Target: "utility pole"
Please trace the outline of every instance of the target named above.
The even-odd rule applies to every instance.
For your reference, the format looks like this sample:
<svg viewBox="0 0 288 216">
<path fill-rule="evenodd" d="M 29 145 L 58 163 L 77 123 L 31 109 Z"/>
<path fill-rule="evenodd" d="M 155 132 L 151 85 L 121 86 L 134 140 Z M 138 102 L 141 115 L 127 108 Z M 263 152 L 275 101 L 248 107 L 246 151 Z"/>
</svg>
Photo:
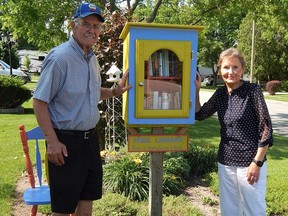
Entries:
<svg viewBox="0 0 288 216">
<path fill-rule="evenodd" d="M 255 21 L 253 18 L 252 25 L 252 36 L 251 51 L 251 59 L 250 74 L 250 83 L 254 82 L 253 81 L 253 76 L 254 60 L 254 47 L 255 31 Z"/>
</svg>

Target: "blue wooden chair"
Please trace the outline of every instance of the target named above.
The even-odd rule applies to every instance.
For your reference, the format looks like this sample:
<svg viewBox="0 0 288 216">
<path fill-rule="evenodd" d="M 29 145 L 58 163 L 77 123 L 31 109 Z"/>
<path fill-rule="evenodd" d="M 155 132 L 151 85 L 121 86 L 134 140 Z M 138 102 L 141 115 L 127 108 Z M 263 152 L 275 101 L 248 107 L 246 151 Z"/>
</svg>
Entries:
<svg viewBox="0 0 288 216">
<path fill-rule="evenodd" d="M 38 205 L 50 204 L 50 189 L 47 183 L 43 185 L 42 172 L 42 161 L 40 152 L 39 147 L 39 140 L 45 140 L 44 135 L 39 127 L 35 127 L 35 128 L 26 132 L 24 124 L 19 126 L 21 140 L 26 161 L 26 168 L 30 184 L 30 187 L 25 190 L 23 197 L 25 204 L 32 205 L 30 216 L 36 216 L 38 209 Z M 28 141 L 32 141 L 30 140 L 35 140 L 36 170 L 36 176 L 34 174 L 33 167 L 29 153 Z M 34 147 L 30 146 L 30 149 L 34 149 Z M 35 182 L 35 177 L 37 180 Z M 38 183 L 36 186 L 36 182 Z"/>
</svg>

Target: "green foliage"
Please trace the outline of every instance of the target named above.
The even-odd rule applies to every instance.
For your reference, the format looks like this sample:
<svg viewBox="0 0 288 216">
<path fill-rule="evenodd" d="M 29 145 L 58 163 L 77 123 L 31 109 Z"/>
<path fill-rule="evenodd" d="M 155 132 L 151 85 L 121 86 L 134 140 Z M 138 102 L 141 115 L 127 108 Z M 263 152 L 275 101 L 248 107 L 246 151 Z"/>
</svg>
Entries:
<svg viewBox="0 0 288 216">
<path fill-rule="evenodd" d="M 122 156 L 114 161 L 110 159 L 110 163 L 104 165 L 104 177 L 103 186 L 105 190 L 109 191 L 116 192 L 130 198 L 132 200 L 144 200 L 148 198 L 149 184 L 149 173 L 148 158 L 149 158 L 146 154 L 142 154 L 133 156 L 127 154 Z M 109 157 L 108 153 L 105 157 Z"/>
<path fill-rule="evenodd" d="M 131 201 L 123 195 L 117 194 L 118 193 L 105 192 L 101 200 L 94 202 L 93 207 L 93 215 L 102 216 L 145 216 L 149 215 L 148 208 L 148 201 L 136 202 Z M 185 196 L 182 195 L 178 196 L 167 196 L 163 197 L 163 201 L 162 214 L 164 216 L 200 216 L 202 215 L 197 207 L 192 206 L 189 200 Z"/>
<path fill-rule="evenodd" d="M 242 5 L 239 1 L 223 1 L 222 4 L 217 1 L 216 2 L 210 1 L 202 1 L 204 2 L 196 6 L 200 11 L 204 11 L 207 13 L 201 19 L 200 24 L 206 27 L 201 34 L 200 32 L 199 43 L 199 53 L 198 64 L 201 66 L 205 66 L 210 67 L 213 71 L 214 76 L 217 76 L 217 71 L 213 70 L 217 62 L 220 54 L 223 50 L 233 46 L 236 44 L 237 32 L 239 28 L 241 21 L 245 16 L 247 12 L 247 8 Z M 235 8 L 242 8 L 236 11 Z M 201 9 L 201 4 L 204 6 Z"/>
<path fill-rule="evenodd" d="M 182 195 L 178 196 L 172 196 L 164 197 L 163 202 L 163 216 L 202 216 L 202 214 L 197 207 L 192 206 L 189 201 L 188 198 Z"/>
<path fill-rule="evenodd" d="M 191 148 L 188 152 L 184 153 L 184 158 L 186 158 L 187 159 L 190 166 L 190 171 L 192 175 L 200 175 L 211 172 L 217 170 L 217 153 L 216 149 L 212 146 L 209 145 L 205 146 L 190 145 L 190 149 Z"/>
<path fill-rule="evenodd" d="M 97 43 L 94 48 L 96 54 L 102 71 L 102 78 L 104 78 L 102 81 L 105 86 L 113 84 L 106 81 L 107 76 L 106 73 L 114 63 L 121 70 L 123 66 L 123 40 L 119 38 L 122 31 L 127 20 L 125 17 L 125 13 L 121 11 L 116 11 L 112 13 L 105 9 L 105 23 L 103 23 L 103 28 Z"/>
<path fill-rule="evenodd" d="M 251 9 L 247 16 L 243 19 L 239 29 L 238 40 L 238 47 L 242 52 L 246 61 L 246 71 L 250 72 L 251 64 L 252 34 L 252 20 L 256 21 L 255 22 L 254 67 L 253 73 L 255 78 L 260 81 L 281 80 L 287 80 L 288 78 L 287 72 L 288 68 L 287 56 L 288 56 L 287 44 L 288 40 L 288 33 L 286 29 L 287 19 L 288 14 L 286 9 L 287 5 L 287 1 L 281 1 L 273 2 L 266 0 L 261 0 L 253 10 Z"/>
<path fill-rule="evenodd" d="M 281 81 L 281 90 L 287 92 L 288 92 L 288 80 L 285 80 Z"/>
<path fill-rule="evenodd" d="M 163 194 L 168 195 L 173 195 L 178 194 L 181 189 L 183 189 L 186 184 L 185 179 L 188 179 L 190 171 L 190 167 L 187 160 L 183 157 L 181 153 L 165 153 L 164 155 L 163 168 Z"/>
<path fill-rule="evenodd" d="M 24 59 L 23 64 L 28 72 L 30 71 L 31 65 L 32 67 L 31 61 L 27 53 L 24 57 Z"/>
<path fill-rule="evenodd" d="M 19 57 L 17 49 L 18 48 L 17 44 L 13 43 L 12 42 L 11 53 L 11 64 L 13 69 L 18 68 L 20 65 L 19 61 Z M 9 59 L 10 58 L 9 55 L 10 50 L 9 49 L 9 45 L 6 43 L 0 42 L 1 46 L 0 47 L 0 59 L 7 63 L 8 64 L 10 64 Z"/>
<path fill-rule="evenodd" d="M 120 34 L 126 22 L 125 15 L 120 11 L 116 11 L 113 13 L 111 13 L 107 10 L 102 12 L 105 13 L 105 22 L 103 25 L 103 29 L 97 43 L 94 47 L 94 51 L 97 56 L 101 69 L 102 87 L 110 87 L 115 83 L 107 82 L 107 77 L 106 73 L 114 63 L 121 71 L 123 66 L 123 41 L 119 39 Z M 107 127 L 107 119 L 111 118 L 108 117 L 106 112 L 107 108 L 105 101 L 101 101 L 98 105 L 101 115 L 100 120 L 97 125 L 101 149 L 104 149 L 105 143 L 105 130 L 102 129 Z M 119 120 L 115 122 L 115 128 L 113 128 L 117 134 L 121 134 L 125 129 L 123 126 L 123 119 L 119 117 Z M 115 113 L 122 113 L 122 106 L 114 106 Z M 126 144 L 116 140 L 120 146 L 125 146 Z M 122 96 L 118 96 L 120 101 Z"/>
<path fill-rule="evenodd" d="M 102 216 L 136 216 L 137 214 L 137 203 L 136 205 L 133 203 L 126 197 L 117 193 L 105 192 L 101 200 L 99 200 L 96 202 L 94 202 L 93 209 L 93 215 Z"/>
<path fill-rule="evenodd" d="M 203 203 L 210 206 L 218 205 L 219 204 L 218 201 L 213 199 L 209 197 L 203 197 Z"/>
<path fill-rule="evenodd" d="M 15 108 L 21 105 L 26 101 L 27 101 L 32 97 L 31 92 L 30 90 L 23 86 L 24 82 L 20 79 L 16 77 L 6 76 L 0 76 L 0 93 L 1 91 L 0 100 L 0 108 Z"/>
<path fill-rule="evenodd" d="M 101 153 L 102 157 L 105 162 L 104 169 L 104 189 L 108 191 L 116 192 L 124 195 L 132 200 L 147 200 L 148 196 L 149 186 L 149 153 L 141 153 L 137 154 L 112 152 L 102 151 Z M 179 153 L 167 153 L 164 158 L 163 165 L 163 194 L 167 195 L 176 194 L 185 186 L 185 181 L 188 177 L 190 168 L 188 163 L 186 159 Z"/>
<path fill-rule="evenodd" d="M 190 171 L 190 166 L 186 158 L 183 157 L 182 153 L 178 153 L 168 152 L 164 154 L 164 163 L 163 161 L 164 172 L 167 173 L 176 174 L 180 177 L 186 179 L 189 177 Z"/>
<path fill-rule="evenodd" d="M 149 154 L 145 153 L 137 154 L 127 154 L 119 152 L 114 152 L 102 151 L 101 153 L 104 164 L 104 189 L 108 191 L 116 192 L 124 195 L 132 200 L 145 200 L 148 198 L 149 182 Z M 197 147 L 193 150 L 186 153 L 168 153 L 164 154 L 163 167 L 163 194 L 168 195 L 178 194 L 180 190 L 184 188 L 186 184 L 185 179 L 187 180 L 190 174 L 191 165 L 198 165 L 193 168 L 193 174 L 202 174 L 215 169 L 216 158 L 215 157 L 215 152 L 213 148 L 207 149 Z"/>
<path fill-rule="evenodd" d="M 275 93 L 280 91 L 281 83 L 281 81 L 277 80 L 272 80 L 266 83 L 266 91 L 271 95 L 275 95 Z"/>
<path fill-rule="evenodd" d="M 26 40 L 28 43 L 37 47 L 43 51 L 49 50 L 59 44 L 67 40 L 70 35 L 70 28 L 69 23 L 80 1 L 70 0 L 65 1 L 51 0 L 47 1 L 37 0 L 6 0 L 4 4 L 0 5 L 2 24 L 2 29 L 10 30 L 16 39 Z M 91 1 L 95 3 L 103 9 L 101 0 Z M 31 25 L 33 22 L 33 28 Z"/>
<path fill-rule="evenodd" d="M 69 19 L 73 14 L 75 9 L 78 2 L 72 0 L 59 3 L 59 1 L 53 0 L 46 1 L 36 0 L 19 0 L 16 2 L 12 0 L 8 0 L 5 5 L 3 5 L 2 11 L 3 29 L 8 29 L 13 30 L 13 36 L 16 38 L 22 38 L 27 40 L 31 44 L 35 45 L 42 50 L 48 50 L 64 41 L 68 38 L 68 32 L 65 32 L 64 27 L 67 23 L 67 19 Z M 34 23 L 32 28 L 31 23 Z"/>
<path fill-rule="evenodd" d="M 211 173 L 207 173 L 202 176 L 202 181 L 208 185 L 213 193 L 217 195 L 219 195 L 218 184 L 219 186 L 218 176 L 217 172 L 209 172 Z"/>
</svg>

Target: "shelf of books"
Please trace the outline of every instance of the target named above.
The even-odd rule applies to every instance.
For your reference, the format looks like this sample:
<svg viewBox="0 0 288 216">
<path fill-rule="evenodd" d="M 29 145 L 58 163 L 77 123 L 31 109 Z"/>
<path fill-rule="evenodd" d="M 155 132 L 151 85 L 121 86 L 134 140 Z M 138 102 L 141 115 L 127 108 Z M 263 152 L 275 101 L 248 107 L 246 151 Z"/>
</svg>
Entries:
<svg viewBox="0 0 288 216">
<path fill-rule="evenodd" d="M 145 61 L 145 76 L 144 93 L 145 91 L 144 100 L 144 110 L 178 110 L 182 107 L 181 103 L 182 93 L 182 62 L 180 62 L 177 56 L 173 51 L 166 49 L 162 49 L 155 51 L 147 61 Z"/>
</svg>

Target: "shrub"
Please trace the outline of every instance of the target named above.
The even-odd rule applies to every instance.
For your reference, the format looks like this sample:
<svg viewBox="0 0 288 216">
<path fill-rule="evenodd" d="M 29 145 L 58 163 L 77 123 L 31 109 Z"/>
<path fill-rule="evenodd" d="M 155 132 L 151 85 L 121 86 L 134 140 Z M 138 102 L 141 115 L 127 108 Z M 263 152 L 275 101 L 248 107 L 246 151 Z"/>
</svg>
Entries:
<svg viewBox="0 0 288 216">
<path fill-rule="evenodd" d="M 277 80 L 272 80 L 266 83 L 266 91 L 271 95 L 275 95 L 275 93 L 280 91 L 280 89 L 281 81 Z"/>
<path fill-rule="evenodd" d="M 24 57 L 23 65 L 24 65 L 26 70 L 29 72 L 31 67 L 32 66 L 31 61 L 27 53 Z"/>
<path fill-rule="evenodd" d="M 164 163 L 163 161 L 164 172 L 173 174 L 185 179 L 189 177 L 190 171 L 190 166 L 187 159 L 183 157 L 183 153 L 173 153 L 169 152 L 171 153 L 165 153 L 164 156 Z"/>
<path fill-rule="evenodd" d="M 101 152 L 102 159 L 104 162 L 104 173 L 103 184 L 104 190 L 122 194 L 132 200 L 142 201 L 147 199 L 149 195 L 149 166 L 150 166 L 148 153 L 136 153 L 118 152 L 112 151 L 110 152 L 105 150 Z M 215 148 L 193 146 L 189 152 L 181 153 L 165 153 L 163 163 L 163 194 L 167 196 L 170 195 L 176 195 L 184 188 L 186 183 L 185 181 L 191 173 L 194 174 L 204 174 L 216 170 L 217 166 L 217 154 Z"/>
<path fill-rule="evenodd" d="M 282 81 L 281 82 L 281 90 L 287 92 L 288 92 L 288 81 L 286 80 Z"/>
<path fill-rule="evenodd" d="M 147 200 L 149 195 L 149 166 L 150 166 L 148 153 L 139 153 L 135 154 L 129 153 L 124 154 L 119 152 L 112 152 L 102 151 L 101 153 L 103 161 L 105 161 L 104 170 L 103 186 L 105 190 L 119 193 L 124 195 L 132 200 L 142 201 L 143 200 Z M 166 195 L 177 194 L 185 185 L 185 180 L 189 175 L 190 168 L 187 160 L 179 153 L 166 153 L 163 162 L 163 194 Z"/>
<path fill-rule="evenodd" d="M 189 177 L 190 171 L 190 167 L 188 162 L 187 159 L 185 159 L 181 153 L 165 153 L 164 157 L 163 166 L 163 192 L 166 196 L 170 195 L 174 195 L 178 193 L 179 193 L 180 190 L 184 188 L 186 182 L 184 181 Z"/>
<path fill-rule="evenodd" d="M 190 151 L 183 153 L 185 158 L 187 159 L 190 166 L 190 174 L 195 175 L 200 175 L 214 171 L 217 169 L 217 151 L 214 147 L 206 146 L 204 147 L 200 146 L 192 145 L 189 147 L 191 147 Z"/>
<path fill-rule="evenodd" d="M 149 172 L 148 159 L 149 157 L 145 154 L 137 154 L 136 157 L 126 154 L 112 162 L 110 159 L 110 163 L 104 165 L 104 172 L 103 185 L 104 189 L 109 191 L 116 192 L 130 198 L 132 200 L 145 200 L 148 198 L 149 184 Z"/>
<path fill-rule="evenodd" d="M 24 102 L 29 100 L 32 96 L 31 91 L 27 88 L 23 86 L 24 82 L 20 79 L 16 77 L 6 76 L 0 76 L 0 93 L 1 91 L 0 98 L 0 108 L 15 108 L 23 104 Z"/>
</svg>

